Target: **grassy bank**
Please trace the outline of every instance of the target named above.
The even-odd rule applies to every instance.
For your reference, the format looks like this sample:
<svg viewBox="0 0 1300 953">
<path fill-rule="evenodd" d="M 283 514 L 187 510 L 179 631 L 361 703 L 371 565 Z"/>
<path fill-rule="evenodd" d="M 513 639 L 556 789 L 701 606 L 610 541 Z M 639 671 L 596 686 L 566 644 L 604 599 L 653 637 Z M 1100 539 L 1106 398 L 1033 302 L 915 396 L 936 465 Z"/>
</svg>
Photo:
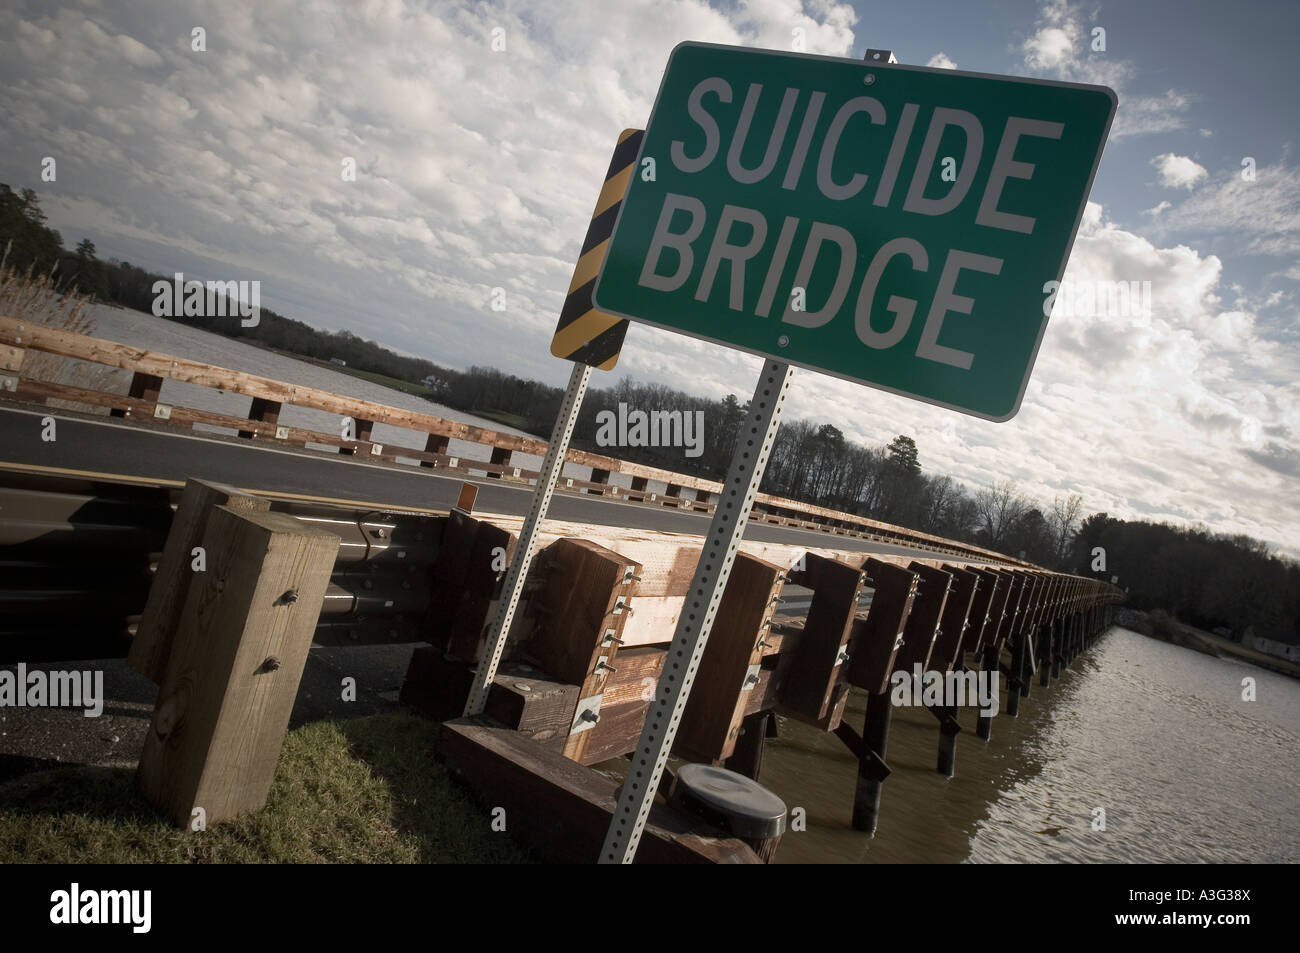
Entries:
<svg viewBox="0 0 1300 953">
<path fill-rule="evenodd" d="M 401 392 L 432 400 L 432 391 L 424 385 L 377 373 L 334 364 L 320 359 L 308 358 L 289 352 L 276 352 L 297 360 L 306 360 L 325 368 L 381 385 Z M 465 411 L 476 416 L 493 421 L 515 429 L 528 432 L 529 420 L 523 415 L 497 410 L 484 410 L 475 408 Z"/>
<path fill-rule="evenodd" d="M 398 391 L 422 397 L 428 396 L 429 388 L 421 384 L 409 382 L 401 379 L 374 372 L 366 371 L 338 365 L 323 361 L 316 361 L 320 366 L 374 383 L 382 385 Z M 296 359 L 302 360 L 302 356 L 289 354 Z"/>
<path fill-rule="evenodd" d="M 504 833 L 491 831 L 489 813 L 474 803 L 434 757 L 437 724 L 408 714 L 384 714 L 361 719 L 308 724 L 288 734 L 266 809 L 197 833 L 180 830 L 135 791 L 133 770 L 69 767 L 34 773 L 0 786 L 0 862 L 116 863 L 519 863 L 531 858 Z"/>
<path fill-rule="evenodd" d="M 1206 654 L 1221 658 L 1230 658 L 1256 665 L 1281 674 L 1300 677 L 1300 666 L 1287 660 L 1266 654 L 1182 622 L 1163 610 L 1154 610 L 1146 614 L 1145 621 L 1134 626 L 1135 630 L 1149 636 Z"/>
<path fill-rule="evenodd" d="M 529 420 L 524 416 L 503 411 L 477 409 L 471 412 L 479 417 L 495 421 L 518 430 L 528 432 Z"/>
</svg>

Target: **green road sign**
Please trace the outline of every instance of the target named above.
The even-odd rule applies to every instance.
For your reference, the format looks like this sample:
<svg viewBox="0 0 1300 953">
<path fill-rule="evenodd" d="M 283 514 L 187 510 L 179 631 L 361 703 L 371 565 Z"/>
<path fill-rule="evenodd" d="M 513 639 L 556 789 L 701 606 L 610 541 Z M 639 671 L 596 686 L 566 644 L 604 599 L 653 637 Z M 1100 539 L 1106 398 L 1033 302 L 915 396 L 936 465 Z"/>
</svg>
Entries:
<svg viewBox="0 0 1300 953">
<path fill-rule="evenodd" d="M 1008 420 L 1018 410 L 1047 320 L 1045 284 L 1061 278 L 1115 109 L 1116 97 L 1108 88 L 687 42 L 674 48 L 649 122 L 638 162 L 594 291 L 595 307 L 610 314 L 656 325 L 993 420 Z"/>
</svg>

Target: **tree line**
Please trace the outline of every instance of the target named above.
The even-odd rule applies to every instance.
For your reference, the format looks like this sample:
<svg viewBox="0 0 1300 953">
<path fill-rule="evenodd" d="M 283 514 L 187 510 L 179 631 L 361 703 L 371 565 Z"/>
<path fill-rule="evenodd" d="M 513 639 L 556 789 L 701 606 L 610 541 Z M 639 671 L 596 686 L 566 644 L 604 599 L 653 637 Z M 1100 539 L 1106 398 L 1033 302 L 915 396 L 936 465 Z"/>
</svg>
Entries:
<svg viewBox="0 0 1300 953">
<path fill-rule="evenodd" d="M 98 259 L 95 246 L 88 238 L 80 242 L 72 253 L 64 249 L 60 232 L 48 227 L 36 193 L 28 188 L 15 193 L 9 185 L 0 183 L 0 248 L 7 248 L 6 267 L 20 273 L 29 271 L 52 275 L 55 291 L 73 291 L 147 313 L 153 313 L 155 282 L 173 283 L 173 276 L 153 273 L 125 261 Z M 244 328 L 234 303 L 227 299 L 223 316 L 176 315 L 166 318 L 194 327 L 324 361 L 338 357 L 350 367 L 413 382 L 438 373 L 452 373 L 425 359 L 398 354 L 379 344 L 345 330 L 334 332 L 320 330 L 261 306 L 257 325 Z"/>
<path fill-rule="evenodd" d="M 972 490 L 946 475 L 924 472 L 915 440 L 901 434 L 885 447 L 860 446 L 832 424 L 798 420 L 780 427 L 761 486 L 764 492 L 840 510 L 1021 557 L 1047 568 L 1119 579 L 1135 608 L 1165 608 L 1187 622 L 1207 628 L 1226 626 L 1238 635 L 1249 626 L 1260 636 L 1300 642 L 1300 565 L 1270 553 L 1264 544 L 1244 536 L 1227 536 L 1144 521 L 1121 521 L 1099 512 L 1084 519 L 1079 495 L 1059 495 L 1048 506 L 1023 494 L 1011 480 Z M 177 321 L 319 360 L 341 359 L 354 368 L 426 385 L 425 397 L 451 408 L 510 420 L 523 430 L 549 440 L 563 394 L 562 389 L 486 367 L 458 370 L 394 352 L 348 331 L 326 332 L 262 307 L 258 325 L 244 328 L 234 308 L 227 308 L 228 318 L 172 316 Z M 573 446 L 708 479 L 723 480 L 748 406 L 731 394 L 717 401 L 625 378 L 610 387 L 590 389 L 573 435 Z M 53 271 L 58 290 L 75 290 L 152 314 L 154 282 L 172 279 L 118 260 L 100 261 L 89 239 L 67 252 L 57 231 L 47 227 L 35 192 L 0 184 L 0 243 L 7 247 L 7 265 L 16 270 Z M 604 410 L 617 411 L 620 403 L 641 411 L 703 412 L 705 440 L 699 457 L 686 456 L 680 447 L 649 446 L 603 447 L 596 444 L 597 416 Z M 1098 564 L 1097 549 L 1107 556 Z"/>
<path fill-rule="evenodd" d="M 1166 523 L 1120 520 L 1099 512 L 1083 520 L 1072 545 L 1071 563 L 1081 572 L 1105 577 L 1116 576 L 1127 590 L 1129 605 L 1141 610 L 1166 609 L 1182 621 L 1207 630 L 1226 627 L 1239 642 L 1249 628 L 1259 636 L 1292 643 L 1300 642 L 1300 564 L 1271 553 L 1265 544 L 1246 535 L 1217 534 L 1203 526 L 1179 527 Z"/>
</svg>

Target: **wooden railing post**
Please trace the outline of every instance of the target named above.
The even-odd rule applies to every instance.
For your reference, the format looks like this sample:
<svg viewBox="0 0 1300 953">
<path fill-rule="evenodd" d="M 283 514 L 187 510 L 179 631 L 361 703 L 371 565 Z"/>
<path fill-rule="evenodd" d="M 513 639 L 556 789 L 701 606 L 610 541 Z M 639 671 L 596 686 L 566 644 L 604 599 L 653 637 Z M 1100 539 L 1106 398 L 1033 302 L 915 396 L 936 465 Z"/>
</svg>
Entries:
<svg viewBox="0 0 1300 953">
<path fill-rule="evenodd" d="M 913 604 L 904 632 L 904 641 L 895 658 L 893 672 L 904 671 L 911 677 L 915 665 L 920 665 L 923 671 L 928 669 L 932 650 L 939 633 L 940 625 L 952 584 L 952 576 L 946 572 L 913 561 L 908 568 L 919 576 Z"/>
<path fill-rule="evenodd" d="M 137 371 L 132 376 L 127 396 L 148 401 L 156 405 L 163 381 L 162 377 Z M 110 416 L 120 418 L 127 417 L 128 411 L 114 407 L 110 412 Z"/>
<path fill-rule="evenodd" d="M 791 582 L 812 589 L 813 593 L 803 630 L 796 644 L 794 660 L 778 710 L 815 725 L 823 730 L 834 730 L 841 720 L 849 689 L 843 678 L 845 671 L 844 664 L 851 659 L 849 648 L 858 609 L 858 599 L 865 581 L 861 569 L 809 552 L 804 558 L 805 569 L 791 573 Z M 881 597 L 882 613 L 886 600 Z"/>
<path fill-rule="evenodd" d="M 359 442 L 370 442 L 374 421 L 370 419 L 360 418 L 355 418 L 354 439 Z M 340 447 L 339 451 L 341 455 L 355 455 L 355 447 Z"/>
<path fill-rule="evenodd" d="M 608 484 L 611 471 L 607 469 L 593 468 L 591 477 L 589 482 L 606 485 Z M 598 489 L 588 488 L 585 492 L 603 495 L 604 491 Z"/>
<path fill-rule="evenodd" d="M 16 346 L 0 345 L 0 391 L 16 392 L 26 349 Z"/>
<path fill-rule="evenodd" d="M 253 397 L 247 419 L 254 421 L 277 425 L 282 406 L 281 402 L 268 400 L 260 397 Z M 252 438 L 257 435 L 252 431 L 239 431 L 239 437 L 247 439 Z"/>
<path fill-rule="evenodd" d="M 280 513 L 242 511 L 219 505 L 211 512 L 203 539 L 207 568 L 189 587 L 137 773 L 139 788 L 151 802 L 167 811 L 176 823 L 198 831 L 197 818 L 209 824 L 264 807 L 340 541 L 337 535 Z"/>
<path fill-rule="evenodd" d="M 507 465 L 510 463 L 512 451 L 508 448 L 497 447 L 493 447 L 491 452 L 490 463 L 496 465 Z M 487 476 L 494 479 L 500 479 L 504 476 L 501 472 L 488 471 Z"/>
<path fill-rule="evenodd" d="M 443 455 L 447 454 L 449 446 L 449 437 L 445 435 L 430 433 L 427 437 L 424 452 L 429 453 Z M 421 460 L 419 466 L 430 469 L 434 467 L 433 461 L 427 461 Z"/>
</svg>

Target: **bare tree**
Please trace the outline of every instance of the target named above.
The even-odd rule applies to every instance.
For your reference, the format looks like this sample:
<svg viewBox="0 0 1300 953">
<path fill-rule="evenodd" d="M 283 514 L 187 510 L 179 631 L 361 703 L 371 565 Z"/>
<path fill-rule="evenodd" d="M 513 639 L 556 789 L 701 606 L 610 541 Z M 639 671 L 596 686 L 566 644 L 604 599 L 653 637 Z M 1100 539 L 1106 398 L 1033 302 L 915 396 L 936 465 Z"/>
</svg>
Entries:
<svg viewBox="0 0 1300 953">
<path fill-rule="evenodd" d="M 1083 500 L 1080 495 L 1072 494 L 1064 497 L 1059 495 L 1054 498 L 1050 524 L 1053 533 L 1056 557 L 1058 566 L 1064 566 L 1070 555 L 1071 546 L 1079 524 Z"/>
<path fill-rule="evenodd" d="M 1003 480 L 990 487 L 979 491 L 974 498 L 981 531 L 989 547 L 995 549 L 1004 544 L 1011 531 L 1030 508 L 1029 502 L 1022 496 L 1013 481 Z"/>
<path fill-rule="evenodd" d="M 934 533 L 942 532 L 951 508 L 960 492 L 951 477 L 945 475 L 940 477 L 931 477 L 927 479 L 923 498 L 922 524 L 920 528 L 924 531 Z"/>
</svg>

